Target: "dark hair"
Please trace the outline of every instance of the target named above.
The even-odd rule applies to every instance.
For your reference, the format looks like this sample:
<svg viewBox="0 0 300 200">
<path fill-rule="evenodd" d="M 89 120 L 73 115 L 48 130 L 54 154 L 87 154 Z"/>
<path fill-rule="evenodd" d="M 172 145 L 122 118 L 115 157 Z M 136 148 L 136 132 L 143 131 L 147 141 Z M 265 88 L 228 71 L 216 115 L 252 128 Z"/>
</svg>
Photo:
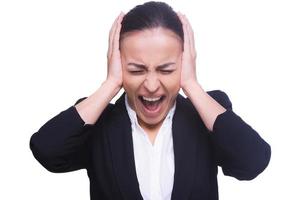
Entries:
<svg viewBox="0 0 300 200">
<path fill-rule="evenodd" d="M 168 29 L 172 31 L 180 37 L 183 42 L 184 38 L 182 24 L 177 14 L 167 3 L 151 1 L 137 6 L 132 9 L 123 17 L 121 30 L 120 33 L 120 42 L 123 38 L 125 33 L 134 31 L 154 28 L 161 27 Z"/>
</svg>

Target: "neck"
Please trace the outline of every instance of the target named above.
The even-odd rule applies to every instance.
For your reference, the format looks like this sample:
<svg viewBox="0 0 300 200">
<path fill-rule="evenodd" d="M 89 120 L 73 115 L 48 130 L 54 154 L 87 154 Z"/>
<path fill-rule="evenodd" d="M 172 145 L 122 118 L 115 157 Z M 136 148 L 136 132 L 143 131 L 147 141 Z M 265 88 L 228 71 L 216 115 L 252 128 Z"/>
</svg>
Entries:
<svg viewBox="0 0 300 200">
<path fill-rule="evenodd" d="M 147 124 L 138 118 L 138 122 L 141 127 L 146 133 L 152 144 L 154 144 L 154 142 L 160 128 L 161 127 L 164 120 L 164 119 L 158 123 L 156 124 Z"/>
</svg>

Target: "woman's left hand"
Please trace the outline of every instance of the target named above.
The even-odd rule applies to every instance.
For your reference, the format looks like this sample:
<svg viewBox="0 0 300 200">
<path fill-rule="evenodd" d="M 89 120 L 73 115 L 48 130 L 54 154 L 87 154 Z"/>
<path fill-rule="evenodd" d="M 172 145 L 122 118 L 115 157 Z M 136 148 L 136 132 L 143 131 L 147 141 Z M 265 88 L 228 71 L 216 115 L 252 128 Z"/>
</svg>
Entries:
<svg viewBox="0 0 300 200">
<path fill-rule="evenodd" d="M 177 13 L 183 25 L 184 39 L 184 49 L 182 57 L 181 87 L 186 95 L 191 101 L 194 106 L 198 112 L 205 125 L 210 132 L 213 132 L 213 126 L 216 119 L 218 115 L 226 111 L 227 110 L 212 97 L 208 94 L 205 91 L 197 81 L 196 72 L 196 53 L 194 39 L 194 34 L 191 26 L 189 22 L 185 16 L 180 13 Z"/>
<path fill-rule="evenodd" d="M 197 83 L 196 70 L 196 52 L 194 38 L 194 34 L 191 26 L 186 16 L 178 12 L 177 14 L 180 19 L 182 23 L 183 30 L 184 36 L 184 49 L 182 57 L 181 79 L 181 88 L 185 91 L 189 85 L 196 83 Z"/>
</svg>

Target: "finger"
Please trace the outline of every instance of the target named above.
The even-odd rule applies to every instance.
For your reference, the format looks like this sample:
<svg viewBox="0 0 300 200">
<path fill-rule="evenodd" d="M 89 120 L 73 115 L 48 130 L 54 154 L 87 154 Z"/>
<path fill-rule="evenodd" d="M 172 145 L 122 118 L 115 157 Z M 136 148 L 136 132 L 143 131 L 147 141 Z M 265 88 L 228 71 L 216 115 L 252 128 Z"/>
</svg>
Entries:
<svg viewBox="0 0 300 200">
<path fill-rule="evenodd" d="M 190 38 L 191 47 L 191 51 L 194 56 L 195 58 L 196 56 L 196 51 L 195 36 L 194 38 L 195 34 L 193 30 L 192 26 L 189 20 L 187 19 L 188 24 L 187 28 L 188 26 L 188 30 Z"/>
<path fill-rule="evenodd" d="M 112 51 L 112 47 L 113 33 L 115 32 L 116 24 L 118 17 L 114 20 L 114 22 L 111 27 L 109 34 L 109 41 L 108 48 L 107 57 L 110 58 L 111 56 Z"/>
<path fill-rule="evenodd" d="M 117 23 L 119 18 L 121 14 L 119 14 L 119 15 L 114 21 L 114 23 L 113 23 L 109 33 L 109 45 L 108 50 L 107 57 L 110 58 L 113 50 L 113 42 L 115 31 L 117 27 Z"/>
<path fill-rule="evenodd" d="M 124 16 L 124 15 L 122 12 L 119 17 L 117 22 L 117 26 L 115 30 L 113 41 L 112 48 L 113 46 L 113 51 L 119 51 L 119 46 L 120 32 L 122 25 L 121 23 Z"/>
<path fill-rule="evenodd" d="M 109 35 L 109 39 L 111 40 L 113 32 L 114 32 L 117 20 L 118 20 L 119 16 L 117 16 L 114 21 L 110 29 Z"/>
<path fill-rule="evenodd" d="M 184 39 L 183 44 L 183 50 L 186 51 L 187 51 L 188 47 L 187 40 L 188 42 L 187 33 L 186 26 L 186 22 L 184 18 L 183 19 L 183 14 L 179 12 L 177 12 L 177 14 L 182 24 L 183 36 L 183 41 Z"/>
<path fill-rule="evenodd" d="M 177 12 L 177 14 L 182 24 L 183 27 L 186 23 L 185 19 L 184 18 L 182 13 L 181 12 Z"/>
<path fill-rule="evenodd" d="M 178 15 L 182 23 L 182 25 L 184 36 L 184 51 L 189 53 L 190 52 L 189 41 L 187 27 L 186 21 L 183 15 L 179 12 Z"/>
<path fill-rule="evenodd" d="M 187 25 L 187 31 L 189 36 L 190 46 L 190 50 L 193 56 L 196 56 L 196 51 L 194 37 L 194 33 L 191 25 L 189 21 L 186 16 L 183 17 L 185 18 Z"/>
</svg>

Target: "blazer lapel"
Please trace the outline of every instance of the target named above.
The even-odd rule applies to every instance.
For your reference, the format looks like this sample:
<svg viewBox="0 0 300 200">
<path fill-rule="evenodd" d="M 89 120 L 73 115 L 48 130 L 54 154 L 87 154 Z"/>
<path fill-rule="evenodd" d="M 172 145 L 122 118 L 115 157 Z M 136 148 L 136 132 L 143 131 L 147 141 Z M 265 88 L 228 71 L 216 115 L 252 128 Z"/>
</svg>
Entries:
<svg viewBox="0 0 300 200">
<path fill-rule="evenodd" d="M 138 200 L 142 200 L 142 197 L 140 193 L 139 186 L 135 169 L 133 146 L 131 126 L 131 123 L 125 107 L 125 92 L 117 102 L 116 101 L 115 107 L 111 116 L 112 116 L 108 123 L 107 129 L 105 130 L 108 134 L 112 158 L 113 165 L 119 187 L 124 199 L 131 200 L 133 199 Z"/>
<path fill-rule="evenodd" d="M 131 123 L 125 107 L 125 92 L 116 103 L 106 127 L 105 132 L 107 132 L 111 150 L 113 166 L 120 189 L 124 199 L 131 200 L 133 199 L 138 200 L 143 200 L 142 196 L 140 192 L 135 167 L 132 136 Z M 195 131 L 190 124 L 186 107 L 186 100 L 179 94 L 176 101 L 176 109 L 173 118 L 172 126 L 175 167 L 174 181 L 172 193 L 172 200 L 183 200 L 188 199 L 192 187 L 194 174 L 196 169 L 196 158 L 200 156 L 197 147 L 197 141 L 199 138 L 195 137 Z"/>
<path fill-rule="evenodd" d="M 198 155 L 197 147 L 196 143 L 197 139 L 194 134 L 195 130 L 192 130 L 192 126 L 190 126 L 190 119 L 187 117 L 188 115 L 186 106 L 190 105 L 184 105 L 186 100 L 179 94 L 176 101 L 176 110 L 173 117 L 172 127 L 173 137 L 173 145 L 174 151 L 175 167 L 174 182 L 172 194 L 172 200 L 183 200 L 188 199 L 190 194 L 193 182 L 194 173 L 196 169 L 196 159 Z"/>
</svg>

